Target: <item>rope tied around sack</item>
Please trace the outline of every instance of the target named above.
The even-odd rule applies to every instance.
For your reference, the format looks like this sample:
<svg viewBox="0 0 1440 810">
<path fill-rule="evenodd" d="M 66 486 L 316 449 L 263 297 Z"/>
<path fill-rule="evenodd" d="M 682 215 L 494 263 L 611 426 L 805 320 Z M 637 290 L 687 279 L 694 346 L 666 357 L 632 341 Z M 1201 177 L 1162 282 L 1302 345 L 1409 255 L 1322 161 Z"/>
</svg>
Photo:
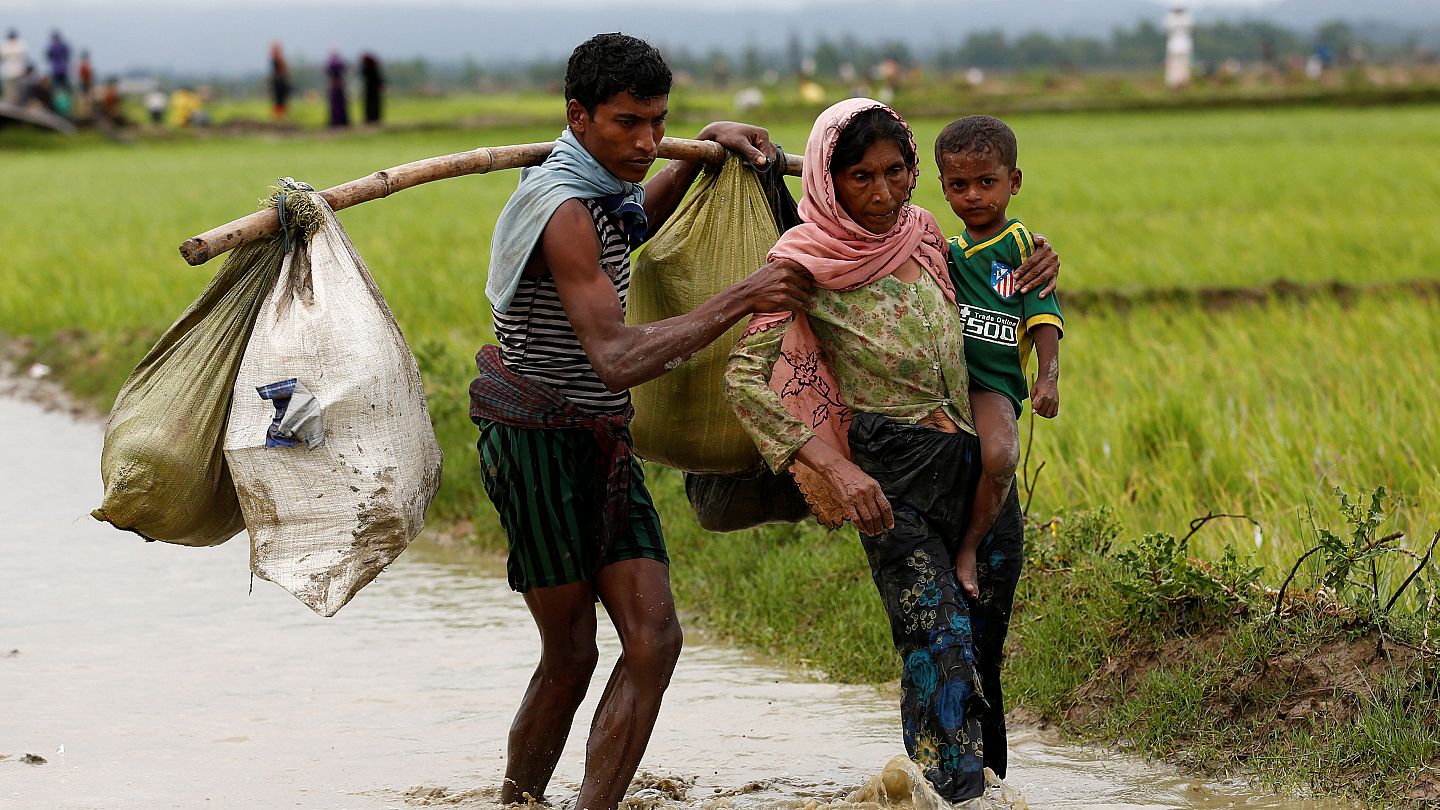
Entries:
<svg viewBox="0 0 1440 810">
<path fill-rule="evenodd" d="M 321 226 L 324 220 L 323 214 L 312 196 L 315 190 L 310 184 L 297 181 L 289 177 L 277 179 L 277 185 L 270 187 L 268 196 L 260 201 L 261 208 L 271 207 L 277 210 L 286 253 L 290 252 L 292 236 L 307 242 Z"/>
</svg>

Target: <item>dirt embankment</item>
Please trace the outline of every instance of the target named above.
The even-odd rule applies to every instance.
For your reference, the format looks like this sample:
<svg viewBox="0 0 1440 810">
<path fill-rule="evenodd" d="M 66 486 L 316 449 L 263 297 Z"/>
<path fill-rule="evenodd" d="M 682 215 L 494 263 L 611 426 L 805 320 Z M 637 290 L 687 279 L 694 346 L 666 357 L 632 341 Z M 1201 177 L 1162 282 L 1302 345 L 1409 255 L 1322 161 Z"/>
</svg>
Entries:
<svg viewBox="0 0 1440 810">
<path fill-rule="evenodd" d="M 1153 676 L 1181 670 L 1199 660 L 1215 661 L 1223 669 L 1210 680 L 1219 687 L 1209 689 L 1204 697 L 1204 711 L 1217 727 L 1263 730 L 1267 733 L 1234 734 L 1230 754 L 1237 763 L 1265 754 L 1264 745 L 1284 732 L 1323 736 L 1326 731 L 1365 722 L 1366 707 L 1384 690 L 1381 685 L 1396 673 L 1414 671 L 1421 655 L 1414 648 L 1391 642 L 1374 629 L 1355 636 L 1343 632 L 1305 647 L 1285 645 L 1263 659 L 1245 658 L 1228 662 L 1224 651 L 1231 646 L 1228 630 L 1219 629 L 1203 635 L 1170 639 L 1153 649 L 1135 649 L 1110 658 L 1074 694 L 1063 719 L 1076 728 L 1096 727 L 1115 716 L 1116 708 Z M 1440 807 L 1440 771 L 1429 767 L 1416 775 L 1408 793 L 1417 806 Z M 1377 777 L 1358 765 L 1348 777 L 1354 785 Z"/>
<path fill-rule="evenodd" d="M 20 368 L 21 360 L 31 349 L 30 341 L 24 338 L 13 339 L 0 334 L 0 397 L 11 397 L 36 403 L 48 410 L 64 412 L 76 417 L 97 417 L 96 413 L 78 400 L 52 375 L 49 367 L 39 362 L 26 363 L 24 368 Z"/>
<path fill-rule="evenodd" d="M 1275 302 L 1290 303 L 1317 300 L 1334 300 L 1346 306 L 1360 298 L 1373 295 L 1398 296 L 1404 299 L 1440 300 L 1440 279 L 1419 278 L 1407 280 L 1366 285 L 1358 285 L 1340 281 L 1328 281 L 1303 284 L 1283 279 L 1266 284 L 1240 287 L 1187 287 L 1120 289 L 1063 290 L 1065 308 L 1070 311 L 1095 313 L 1124 312 L 1134 308 L 1161 305 L 1194 307 L 1210 311 L 1220 311 Z"/>
<path fill-rule="evenodd" d="M 1241 662 L 1229 678 L 1230 688 L 1206 695 L 1210 714 L 1233 721 L 1306 726 L 1321 718 L 1342 722 L 1354 721 L 1365 698 L 1389 672 L 1409 668 L 1417 654 L 1411 649 L 1384 641 L 1374 630 L 1356 638 L 1336 637 L 1306 651 L 1282 650 L 1259 663 L 1258 669 L 1252 661 Z M 1227 631 L 1219 630 L 1205 636 L 1166 640 L 1158 649 L 1131 652 L 1111 658 L 1075 694 L 1074 704 L 1066 711 L 1066 719 L 1079 725 L 1089 725 L 1107 712 L 1118 698 L 1157 670 L 1177 667 L 1189 661 L 1215 654 L 1224 644 Z"/>
</svg>

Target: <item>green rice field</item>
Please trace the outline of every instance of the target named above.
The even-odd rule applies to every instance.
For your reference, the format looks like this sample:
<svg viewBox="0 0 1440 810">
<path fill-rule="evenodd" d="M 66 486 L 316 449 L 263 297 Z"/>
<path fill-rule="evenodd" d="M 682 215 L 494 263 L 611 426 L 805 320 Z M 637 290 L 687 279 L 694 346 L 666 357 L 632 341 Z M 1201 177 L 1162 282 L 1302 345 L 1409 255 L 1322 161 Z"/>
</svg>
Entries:
<svg viewBox="0 0 1440 810">
<path fill-rule="evenodd" d="M 1236 622 L 1219 653 L 1202 643 L 1181 666 L 1090 723 L 1067 721 L 1064 707 L 1109 657 L 1149 642 L 1119 623 L 1115 555 L 1150 531 L 1184 535 L 1192 518 L 1210 513 L 1248 515 L 1209 523 L 1194 537 L 1193 553 L 1213 560 L 1226 545 L 1253 556 L 1272 588 L 1316 538 L 1311 524 L 1339 529 L 1334 489 L 1366 494 L 1382 484 L 1395 497 L 1382 532 L 1404 531 L 1414 549 L 1440 528 L 1440 228 L 1440 105 L 1006 116 L 1019 135 L 1024 188 L 1010 210 L 1053 241 L 1063 258 L 1062 289 L 1075 292 L 1062 345 L 1061 416 L 1023 421 L 1033 521 L 1062 518 L 1030 536 L 1041 554 L 1060 536 L 1076 538 L 1075 569 L 1036 566 L 1022 581 L 1005 678 L 1012 704 L 1109 743 L 1124 737 L 1149 756 L 1177 758 L 1198 769 L 1258 775 L 1269 784 L 1365 797 L 1374 806 L 1396 807 L 1435 765 L 1434 702 L 1400 681 L 1376 686 L 1362 719 L 1277 730 L 1202 711 L 1209 696 L 1233 691 L 1233 671 L 1215 663 L 1228 657 L 1246 671 L 1332 636 L 1301 623 Z M 175 249 L 190 236 L 251 211 L 277 176 L 292 176 L 323 188 L 404 162 L 479 146 L 551 140 L 561 124 L 536 125 L 545 103 L 530 97 L 479 103 L 402 101 L 392 109 L 415 125 L 392 131 L 150 135 L 121 144 L 86 135 L 68 141 L 0 129 L 0 339 L 18 340 L 26 360 L 48 363 L 71 389 L 103 411 L 133 364 L 201 289 L 220 262 L 191 269 Z M 510 173 L 433 183 L 340 214 L 418 356 L 447 469 L 429 523 L 496 551 L 505 545 L 473 464 L 475 431 L 466 413 L 473 352 L 493 335 L 483 291 L 492 223 L 518 178 Z M 677 472 L 652 466 L 648 478 L 665 521 L 677 599 L 688 619 L 716 633 L 843 681 L 886 682 L 899 674 L 887 627 L 853 529 L 831 533 L 810 522 L 717 536 L 697 528 Z M 950 231 L 959 227 L 939 193 L 927 146 L 948 118 L 913 120 L 925 162 L 916 198 Z M 809 124 L 789 117 L 771 127 L 774 138 L 799 152 Z M 1111 514 L 1120 524 L 1115 548 L 1096 530 Z M 1305 297 L 1266 295 L 1277 282 L 1312 291 Z M 671 126 L 671 135 L 694 135 L 693 111 Z M 231 110 L 235 118 L 264 118 L 259 106 Z M 1242 294 L 1189 296 L 1176 293 L 1217 288 Z M 1386 775 L 1357 788 L 1355 773 Z M 1360 290 L 1339 295 L 1325 291 L 1334 282 Z M 435 126 L 464 118 L 471 126 Z"/>
<path fill-rule="evenodd" d="M 1440 325 L 1434 301 L 1377 293 L 1348 304 L 1332 301 L 1246 305 L 1217 312 L 1182 306 L 1073 313 L 1062 351 L 1062 415 L 1052 423 L 1037 419 L 1031 467 L 1043 461 L 1032 512 L 1110 504 L 1131 532 L 1179 528 L 1206 511 L 1247 513 L 1263 523 L 1262 559 L 1286 560 L 1301 511 L 1338 484 L 1354 489 L 1383 483 L 1402 495 L 1401 520 L 1417 530 L 1440 523 L 1440 422 L 1430 417 L 1439 391 Z M 1010 210 L 1053 240 L 1064 258 L 1063 286 L 1075 290 L 1135 290 L 1341 280 L 1362 285 L 1439 276 L 1440 234 L 1430 219 L 1440 207 L 1440 107 L 1014 116 L 1027 183 Z M 555 126 L 332 135 L 170 138 L 122 145 L 101 140 L 43 141 L 0 134 L 0 165 L 7 190 L 0 219 L 0 330 L 42 337 L 77 329 L 102 336 L 148 335 L 166 326 L 202 286 L 213 267 L 189 268 L 175 250 L 182 239 L 253 209 L 265 186 L 284 174 L 324 187 L 410 160 L 485 145 L 548 140 Z M 468 468 L 471 438 L 462 405 L 470 355 L 491 335 L 483 285 L 492 222 L 516 180 L 512 173 L 445 181 L 347 211 L 341 215 L 423 363 L 450 469 L 438 509 L 444 517 L 488 520 L 488 509 Z M 927 161 L 916 198 L 954 228 Z M 807 125 L 791 121 L 772 128 L 781 144 L 802 145 Z M 1254 541 L 1249 525 L 1216 526 L 1206 537 Z M 922 152 L 945 120 L 915 121 Z"/>
</svg>

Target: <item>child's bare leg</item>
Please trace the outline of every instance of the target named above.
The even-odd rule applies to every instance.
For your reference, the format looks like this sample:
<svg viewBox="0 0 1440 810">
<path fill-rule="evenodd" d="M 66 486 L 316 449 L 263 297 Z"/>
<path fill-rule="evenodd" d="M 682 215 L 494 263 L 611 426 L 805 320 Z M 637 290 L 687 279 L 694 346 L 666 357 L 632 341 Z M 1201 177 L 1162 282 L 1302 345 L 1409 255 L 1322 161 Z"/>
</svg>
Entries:
<svg viewBox="0 0 1440 810">
<path fill-rule="evenodd" d="M 982 474 L 977 485 L 969 523 L 961 540 L 955 561 L 957 577 L 963 589 L 972 597 L 978 596 L 976 555 L 979 545 L 993 526 L 1011 487 L 1019 457 L 1017 420 L 1012 403 L 1006 395 L 976 387 L 970 391 L 970 400 L 982 456 Z"/>
</svg>

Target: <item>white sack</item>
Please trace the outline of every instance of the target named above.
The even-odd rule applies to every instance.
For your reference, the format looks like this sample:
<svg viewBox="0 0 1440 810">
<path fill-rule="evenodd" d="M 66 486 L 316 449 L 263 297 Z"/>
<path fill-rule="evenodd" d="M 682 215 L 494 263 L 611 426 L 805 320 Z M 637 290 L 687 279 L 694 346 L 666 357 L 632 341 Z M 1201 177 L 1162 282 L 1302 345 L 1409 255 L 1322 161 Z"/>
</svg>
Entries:
<svg viewBox="0 0 1440 810">
<path fill-rule="evenodd" d="M 280 585 L 322 616 L 333 615 L 401 553 L 422 528 L 424 515 L 441 479 L 441 454 L 432 429 L 417 364 L 370 274 L 337 219 L 319 194 L 310 195 L 323 214 L 324 223 L 307 244 L 298 241 L 286 258 L 277 281 L 261 309 L 236 380 L 224 447 L 251 539 L 251 569 L 256 575 Z M 258 395 L 258 388 L 294 378 L 315 400 L 307 405 L 301 432 L 292 433 L 294 413 L 276 435 L 304 437 L 292 446 L 267 446 L 267 435 L 278 412 L 273 402 Z M 318 404 L 323 441 L 314 436 L 314 404 Z"/>
</svg>

